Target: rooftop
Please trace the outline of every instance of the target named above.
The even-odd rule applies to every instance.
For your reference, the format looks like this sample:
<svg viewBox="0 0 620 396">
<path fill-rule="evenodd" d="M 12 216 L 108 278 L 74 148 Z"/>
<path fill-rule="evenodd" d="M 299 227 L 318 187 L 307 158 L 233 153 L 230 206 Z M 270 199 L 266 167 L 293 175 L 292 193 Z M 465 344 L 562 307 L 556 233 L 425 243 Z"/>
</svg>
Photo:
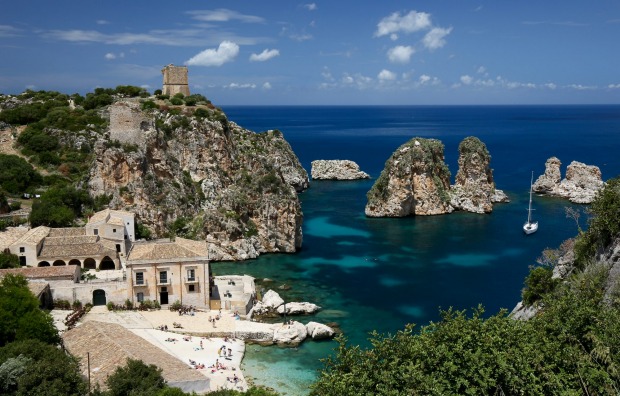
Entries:
<svg viewBox="0 0 620 396">
<path fill-rule="evenodd" d="M 143 260 L 156 260 L 182 258 L 208 258 L 208 252 L 206 241 L 195 241 L 182 238 L 176 237 L 175 241 L 165 240 L 138 242 L 134 244 L 128 256 L 128 261 Z"/>
<path fill-rule="evenodd" d="M 65 266 L 36 267 L 28 267 L 5 269 L 0 269 L 0 278 L 5 276 L 7 274 L 18 274 L 30 279 L 51 279 L 63 277 L 73 277 L 78 270 L 79 272 L 79 266 L 69 265 Z"/>
<path fill-rule="evenodd" d="M 98 212 L 94 214 L 89 218 L 88 223 L 94 223 L 102 221 L 107 221 L 110 216 L 123 217 L 135 217 L 135 214 L 131 212 L 125 211 L 106 209 Z"/>
<path fill-rule="evenodd" d="M 45 226 L 40 226 L 30 230 L 25 234 L 21 238 L 14 242 L 14 244 L 36 244 L 38 243 L 49 234 L 50 228 Z"/>
<path fill-rule="evenodd" d="M 100 242 L 75 244 L 47 244 L 47 238 L 38 256 L 39 259 L 51 258 L 68 257 L 74 258 L 79 257 L 109 256 L 112 258 L 116 257 L 117 253 L 115 249 L 106 246 Z"/>
<path fill-rule="evenodd" d="M 56 237 L 77 236 L 82 236 L 86 235 L 86 231 L 85 228 L 81 227 L 74 227 L 72 228 L 51 228 L 49 232 L 48 237 Z"/>
</svg>

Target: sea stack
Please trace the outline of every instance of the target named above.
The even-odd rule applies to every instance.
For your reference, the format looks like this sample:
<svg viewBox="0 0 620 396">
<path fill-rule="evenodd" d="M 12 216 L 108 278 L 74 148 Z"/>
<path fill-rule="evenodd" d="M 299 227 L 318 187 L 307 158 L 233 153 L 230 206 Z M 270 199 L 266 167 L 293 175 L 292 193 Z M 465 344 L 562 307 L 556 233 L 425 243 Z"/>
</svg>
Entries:
<svg viewBox="0 0 620 396">
<path fill-rule="evenodd" d="M 545 173 L 538 178 L 532 187 L 534 192 L 568 199 L 574 203 L 588 204 L 592 202 L 597 193 L 605 184 L 602 180 L 602 175 L 600 169 L 596 166 L 583 164 L 582 162 L 573 161 L 568 165 L 565 178 L 561 180 L 560 160 L 555 157 L 551 157 L 546 161 L 545 168 Z"/>
<path fill-rule="evenodd" d="M 459 169 L 456 176 L 455 183 L 451 189 L 451 205 L 456 209 L 476 213 L 488 213 L 492 212 L 494 202 L 505 202 L 509 200 L 502 190 L 496 190 L 493 178 L 493 174 L 490 164 L 491 156 L 485 144 L 476 137 L 467 137 L 459 144 L 459 157 L 458 161 Z"/>
<path fill-rule="evenodd" d="M 354 180 L 371 178 L 368 174 L 360 170 L 359 165 L 353 161 L 347 160 L 317 160 L 312 161 L 311 176 L 313 180 Z"/>
<path fill-rule="evenodd" d="M 452 212 L 453 208 L 450 204 L 450 172 L 444 161 L 444 146 L 441 141 L 434 139 L 426 139 L 417 137 L 412 139 L 398 148 L 388 160 L 381 174 L 367 195 L 368 200 L 365 210 L 365 214 L 370 217 L 402 217 L 410 215 L 438 215 Z"/>
</svg>

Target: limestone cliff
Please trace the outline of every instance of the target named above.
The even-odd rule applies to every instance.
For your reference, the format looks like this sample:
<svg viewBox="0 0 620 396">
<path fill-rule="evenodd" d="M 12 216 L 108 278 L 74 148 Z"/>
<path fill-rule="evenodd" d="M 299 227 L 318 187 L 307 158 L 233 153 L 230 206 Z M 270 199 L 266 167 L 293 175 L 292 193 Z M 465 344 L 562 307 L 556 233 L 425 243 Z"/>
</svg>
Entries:
<svg viewBox="0 0 620 396">
<path fill-rule="evenodd" d="M 545 168 L 545 173 L 538 178 L 532 187 L 534 192 L 570 199 L 569 200 L 574 203 L 591 203 L 597 193 L 604 185 L 600 169 L 596 166 L 587 165 L 580 162 L 574 161 L 568 165 L 565 178 L 561 180 L 560 160 L 555 157 L 551 157 L 546 161 Z"/>
<path fill-rule="evenodd" d="M 458 161 L 459 169 L 456 175 L 455 182 L 451 189 L 451 204 L 455 209 L 477 213 L 488 213 L 492 212 L 494 202 L 506 202 L 509 198 L 500 190 L 496 190 L 493 178 L 493 174 L 490 164 L 491 157 L 485 144 L 475 137 L 467 137 L 459 144 L 459 157 Z"/>
<path fill-rule="evenodd" d="M 370 177 L 368 174 L 360 170 L 359 165 L 353 161 L 347 160 L 317 160 L 312 161 L 311 176 L 313 180 L 349 180 L 366 179 Z"/>
<path fill-rule="evenodd" d="M 104 194 L 112 195 L 111 207 L 135 212 L 142 223 L 151 229 L 157 236 L 172 233 L 209 241 L 211 260 L 236 260 L 253 258 L 264 252 L 294 252 L 302 243 L 302 213 L 296 192 L 308 188 L 308 177 L 291 148 L 278 130 L 256 134 L 229 121 L 217 110 L 204 111 L 197 115 L 185 107 L 184 112 L 151 110 L 142 112 L 130 107 L 120 109 L 120 115 L 112 109 L 109 135 L 117 138 L 98 142 L 95 147 L 96 160 L 90 170 L 89 188 L 92 196 Z"/>
<path fill-rule="evenodd" d="M 365 210 L 366 215 L 372 217 L 401 217 L 411 215 L 434 215 L 448 213 L 453 211 L 450 201 L 449 191 L 450 187 L 450 172 L 444 161 L 444 145 L 438 140 L 434 139 L 414 138 L 397 149 L 388 160 L 383 171 L 367 195 L 368 200 Z"/>
</svg>

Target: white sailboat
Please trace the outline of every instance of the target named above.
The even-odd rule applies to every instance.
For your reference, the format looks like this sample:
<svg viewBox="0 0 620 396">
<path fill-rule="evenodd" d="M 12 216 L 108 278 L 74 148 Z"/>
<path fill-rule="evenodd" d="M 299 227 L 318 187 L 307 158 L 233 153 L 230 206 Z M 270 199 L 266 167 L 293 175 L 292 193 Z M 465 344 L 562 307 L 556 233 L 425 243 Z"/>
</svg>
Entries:
<svg viewBox="0 0 620 396">
<path fill-rule="evenodd" d="M 530 191 L 528 211 L 528 216 L 527 220 L 524 224 L 523 227 L 523 231 L 528 235 L 533 233 L 537 231 L 538 229 L 538 222 L 532 222 L 531 213 L 533 209 L 532 208 L 532 196 L 533 174 L 533 170 L 532 173 L 530 187 Z"/>
</svg>

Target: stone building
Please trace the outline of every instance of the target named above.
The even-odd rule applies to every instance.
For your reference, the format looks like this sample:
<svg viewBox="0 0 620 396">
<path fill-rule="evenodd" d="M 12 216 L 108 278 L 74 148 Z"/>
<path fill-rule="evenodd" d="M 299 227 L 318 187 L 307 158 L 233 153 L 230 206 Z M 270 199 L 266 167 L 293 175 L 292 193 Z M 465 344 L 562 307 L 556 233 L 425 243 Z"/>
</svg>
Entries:
<svg viewBox="0 0 620 396">
<path fill-rule="evenodd" d="M 41 226 L 31 229 L 9 246 L 10 252 L 18 256 L 22 266 L 38 267 L 76 265 L 87 269 L 116 270 L 122 269 L 121 261 L 125 256 L 131 244 L 135 239 L 134 224 L 134 213 L 106 209 L 94 214 L 89 220 L 85 227 L 77 228 L 52 228 Z"/>
<path fill-rule="evenodd" d="M 173 96 L 178 93 L 182 93 L 185 97 L 190 95 L 188 80 L 188 70 L 186 66 L 175 66 L 171 64 L 166 66 L 162 69 L 163 79 L 163 85 L 162 94 Z"/>
<path fill-rule="evenodd" d="M 203 241 L 195 241 L 178 237 L 174 240 L 165 240 L 136 242 L 132 247 L 128 255 L 126 263 L 127 273 L 127 296 L 135 304 L 145 300 L 157 301 L 163 305 L 178 301 L 184 305 L 190 305 L 203 308 L 210 306 L 210 272 L 207 243 Z"/>
</svg>

